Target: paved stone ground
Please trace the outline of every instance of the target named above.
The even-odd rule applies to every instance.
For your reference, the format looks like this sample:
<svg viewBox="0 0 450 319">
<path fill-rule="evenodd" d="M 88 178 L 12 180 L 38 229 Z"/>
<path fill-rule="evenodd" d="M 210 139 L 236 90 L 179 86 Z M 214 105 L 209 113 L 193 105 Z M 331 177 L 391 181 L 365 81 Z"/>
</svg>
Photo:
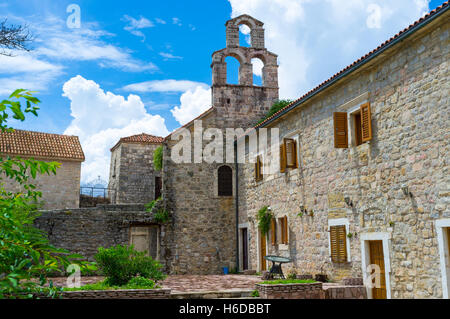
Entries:
<svg viewBox="0 0 450 319">
<path fill-rule="evenodd" d="M 177 293 L 184 292 L 211 291 L 236 290 L 243 289 L 255 289 L 255 284 L 262 281 L 261 276 L 241 275 L 174 275 L 172 276 L 168 276 L 164 281 L 160 283 L 163 288 L 171 288 L 173 292 Z M 105 277 L 95 276 L 89 277 L 81 277 L 81 285 L 91 284 L 100 281 Z M 55 286 L 65 286 L 67 278 L 63 277 L 52 278 L 52 279 Z"/>
</svg>

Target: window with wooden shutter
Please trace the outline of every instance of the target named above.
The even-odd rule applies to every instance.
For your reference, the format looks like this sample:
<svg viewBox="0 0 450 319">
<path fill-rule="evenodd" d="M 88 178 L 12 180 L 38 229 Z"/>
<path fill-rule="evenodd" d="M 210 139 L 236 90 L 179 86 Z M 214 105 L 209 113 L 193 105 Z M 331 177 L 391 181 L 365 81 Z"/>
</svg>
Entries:
<svg viewBox="0 0 450 319">
<path fill-rule="evenodd" d="M 271 222 L 272 244 L 274 247 L 277 243 L 277 236 L 276 223 L 276 219 L 274 218 L 272 218 Z"/>
<path fill-rule="evenodd" d="M 335 112 L 334 115 L 334 136 L 335 148 L 348 148 L 348 130 L 347 113 L 343 112 Z"/>
<path fill-rule="evenodd" d="M 297 151 L 297 144 L 296 140 L 292 139 L 284 139 L 285 150 L 286 154 L 286 167 L 289 168 L 297 168 L 298 166 Z"/>
<path fill-rule="evenodd" d="M 257 181 L 261 181 L 263 178 L 262 168 L 263 164 L 261 158 L 261 156 L 257 156 L 255 166 L 255 180 Z"/>
<path fill-rule="evenodd" d="M 285 216 L 279 219 L 281 238 L 281 244 L 288 244 L 288 229 L 287 216 Z"/>
<path fill-rule="evenodd" d="M 330 244 L 331 256 L 332 262 L 337 263 L 343 263 L 347 262 L 347 257 L 346 232 L 344 224 L 337 226 L 330 226 Z"/>
<path fill-rule="evenodd" d="M 283 173 L 286 171 L 286 150 L 285 143 L 282 143 L 280 146 L 280 172 Z"/>
<path fill-rule="evenodd" d="M 371 140 L 372 138 L 371 116 L 371 114 L 370 103 L 366 103 L 360 106 L 361 122 L 361 136 L 362 142 L 366 142 Z"/>
</svg>

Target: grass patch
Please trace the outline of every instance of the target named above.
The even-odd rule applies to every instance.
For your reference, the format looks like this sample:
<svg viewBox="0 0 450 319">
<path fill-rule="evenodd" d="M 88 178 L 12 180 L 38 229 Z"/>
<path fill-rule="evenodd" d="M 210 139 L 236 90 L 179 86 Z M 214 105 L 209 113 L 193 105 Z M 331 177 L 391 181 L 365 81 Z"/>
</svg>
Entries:
<svg viewBox="0 0 450 319">
<path fill-rule="evenodd" d="M 121 286 L 115 285 L 109 285 L 106 280 L 92 284 L 85 285 L 78 288 L 72 288 L 64 287 L 62 291 L 75 291 L 98 290 L 113 290 L 136 289 L 152 289 L 161 288 L 153 281 L 145 278 L 139 277 L 135 277 L 126 284 Z"/>
<path fill-rule="evenodd" d="M 273 285 L 280 284 L 304 284 L 317 283 L 317 281 L 309 279 L 310 280 L 292 279 L 286 279 L 284 280 L 271 280 L 262 282 L 261 284 L 269 284 Z"/>
</svg>

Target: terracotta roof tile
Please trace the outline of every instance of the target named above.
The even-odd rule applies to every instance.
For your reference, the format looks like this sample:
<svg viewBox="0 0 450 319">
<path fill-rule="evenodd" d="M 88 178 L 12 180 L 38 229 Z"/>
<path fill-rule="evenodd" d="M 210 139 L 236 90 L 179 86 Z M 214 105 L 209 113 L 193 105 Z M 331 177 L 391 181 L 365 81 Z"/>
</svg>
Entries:
<svg viewBox="0 0 450 319">
<path fill-rule="evenodd" d="M 164 138 L 143 133 L 140 134 L 122 138 L 111 148 L 111 152 L 112 151 L 116 148 L 122 143 L 134 143 L 155 144 L 161 144 L 164 140 Z"/>
<path fill-rule="evenodd" d="M 21 130 L 15 130 L 12 132 L 0 132 L 0 152 L 1 154 L 50 159 L 67 159 L 80 161 L 84 161 L 85 157 L 81 145 L 77 136 L 62 135 Z"/>
<path fill-rule="evenodd" d="M 263 121 L 254 127 L 255 128 L 261 127 L 266 123 L 273 119 L 278 117 L 282 113 L 287 110 L 295 108 L 295 106 L 301 104 L 302 101 L 308 98 L 313 94 L 320 90 L 324 86 L 337 78 L 353 67 L 357 66 L 359 64 L 363 64 L 366 60 L 374 55 L 398 38 L 401 35 L 409 31 L 420 23 L 430 19 L 434 16 L 439 12 L 441 12 L 449 6 L 450 1 L 446 1 L 440 6 L 430 12 L 412 24 L 389 39 L 367 54 L 351 64 L 322 83 L 285 107 Z"/>
</svg>

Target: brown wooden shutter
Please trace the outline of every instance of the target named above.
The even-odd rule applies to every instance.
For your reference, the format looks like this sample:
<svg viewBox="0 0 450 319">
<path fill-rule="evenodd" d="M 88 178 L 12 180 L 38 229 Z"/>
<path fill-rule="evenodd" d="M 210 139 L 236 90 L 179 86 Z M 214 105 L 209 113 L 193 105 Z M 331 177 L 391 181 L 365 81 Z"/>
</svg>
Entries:
<svg viewBox="0 0 450 319">
<path fill-rule="evenodd" d="M 346 236 L 345 225 L 339 226 L 330 226 L 330 244 L 331 256 L 332 262 L 337 263 L 343 263 L 347 262 L 347 253 L 346 240 Z"/>
<path fill-rule="evenodd" d="M 361 128 L 362 142 L 370 141 L 372 138 L 371 116 L 371 114 L 370 103 L 366 103 L 360 106 L 361 120 Z"/>
<path fill-rule="evenodd" d="M 283 173 L 286 171 L 286 149 L 284 141 L 280 146 L 280 172 Z"/>
<path fill-rule="evenodd" d="M 346 235 L 345 226 L 338 226 L 338 249 L 339 261 L 340 263 L 344 263 L 347 262 L 347 256 L 346 239 Z"/>
<path fill-rule="evenodd" d="M 343 112 L 335 112 L 334 115 L 334 136 L 335 148 L 348 148 L 348 130 L 347 113 Z"/>
<path fill-rule="evenodd" d="M 337 236 L 338 238 L 336 227 L 332 226 L 330 228 L 330 243 L 331 259 L 333 263 L 337 263 L 338 261 L 338 251 Z"/>
<path fill-rule="evenodd" d="M 298 166 L 298 156 L 297 147 L 297 143 L 294 139 L 293 149 L 294 147 L 294 159 L 295 161 L 294 168 L 298 168 L 299 164 Z"/>
<path fill-rule="evenodd" d="M 275 246 L 277 241 L 276 234 L 276 222 L 275 218 L 272 218 L 271 223 L 272 240 L 272 245 Z"/>
<path fill-rule="evenodd" d="M 259 157 L 258 155 L 256 160 L 255 167 L 255 180 L 258 181 L 262 180 L 263 177 L 262 172 L 262 163 L 260 155 Z"/>
<path fill-rule="evenodd" d="M 281 223 L 282 233 L 282 244 L 288 244 L 288 231 L 287 216 L 284 216 L 282 219 L 282 225 Z"/>
</svg>

